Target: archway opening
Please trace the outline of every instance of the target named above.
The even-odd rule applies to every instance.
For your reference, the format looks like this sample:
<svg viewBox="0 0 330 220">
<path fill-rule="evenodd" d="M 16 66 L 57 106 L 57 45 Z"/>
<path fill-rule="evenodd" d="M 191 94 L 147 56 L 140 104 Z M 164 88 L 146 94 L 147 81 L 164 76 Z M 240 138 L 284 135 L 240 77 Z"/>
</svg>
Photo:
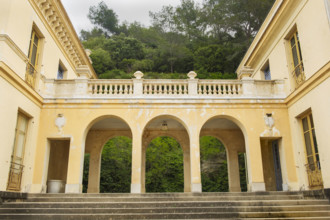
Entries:
<svg viewBox="0 0 330 220">
<path fill-rule="evenodd" d="M 120 118 L 113 116 L 106 116 L 108 117 L 103 117 L 92 124 L 86 138 L 85 157 L 83 175 L 83 192 L 92 193 L 130 193 L 131 175 L 132 147 L 132 134 L 128 125 Z"/>
<path fill-rule="evenodd" d="M 132 142 L 130 138 L 122 136 L 111 138 L 104 146 L 102 152 L 101 166 L 100 183 L 100 193 L 130 193 L 131 174 Z"/>
<path fill-rule="evenodd" d="M 173 138 L 165 136 L 161 136 L 152 140 L 148 146 L 146 150 L 146 192 L 183 192 L 184 190 L 183 156 L 183 152 L 181 147 L 179 143 Z"/>
<path fill-rule="evenodd" d="M 190 157 L 189 136 L 185 125 L 180 119 L 170 115 L 162 115 L 151 120 L 144 128 L 142 139 L 142 171 L 141 192 L 191 192 L 191 178 L 190 171 L 191 164 Z"/>
<path fill-rule="evenodd" d="M 227 157 L 225 146 L 217 139 L 211 136 L 204 136 L 200 138 L 200 154 L 201 166 L 202 188 L 202 192 L 229 192 L 228 178 Z"/>
<path fill-rule="evenodd" d="M 246 191 L 247 187 L 247 183 L 245 150 L 245 141 L 243 133 L 239 126 L 229 117 L 221 116 L 209 119 L 202 127 L 200 135 L 201 162 L 202 180 L 202 187 L 204 192 L 221 192 L 226 191 L 235 192 Z"/>
</svg>

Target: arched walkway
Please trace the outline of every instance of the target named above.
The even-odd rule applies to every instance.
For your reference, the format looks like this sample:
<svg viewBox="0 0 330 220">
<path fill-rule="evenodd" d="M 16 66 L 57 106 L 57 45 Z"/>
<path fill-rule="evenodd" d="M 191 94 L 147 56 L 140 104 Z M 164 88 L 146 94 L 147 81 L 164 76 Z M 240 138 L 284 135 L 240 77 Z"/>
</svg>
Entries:
<svg viewBox="0 0 330 220">
<path fill-rule="evenodd" d="M 94 121 L 89 130 L 87 134 L 86 141 L 85 153 L 90 154 L 89 169 L 88 184 L 87 193 L 100 193 L 100 182 L 101 162 L 101 158 L 103 147 L 107 143 L 109 139 L 120 136 L 124 136 L 132 139 L 132 134 L 131 130 L 126 122 L 119 118 L 114 116 L 108 116 L 100 118 Z"/>
<path fill-rule="evenodd" d="M 189 136 L 187 132 L 186 128 L 183 123 L 179 119 L 172 116 L 165 115 L 163 116 L 159 116 L 149 121 L 149 122 L 144 129 L 142 137 L 142 192 L 145 192 L 145 180 L 146 150 L 150 142 L 154 139 L 160 136 L 167 136 L 175 139 L 180 145 L 183 151 L 184 176 L 184 192 L 191 192 L 191 169 L 189 140 Z"/>
<path fill-rule="evenodd" d="M 239 164 L 238 157 L 238 153 L 245 153 L 245 142 L 243 133 L 240 127 L 234 122 L 228 118 L 221 116 L 217 116 L 219 117 L 214 117 L 208 120 L 203 126 L 200 133 L 200 137 L 207 136 L 211 136 L 216 138 L 221 141 L 224 145 L 226 149 L 228 168 L 228 172 L 229 192 L 241 192 L 240 181 Z"/>
</svg>

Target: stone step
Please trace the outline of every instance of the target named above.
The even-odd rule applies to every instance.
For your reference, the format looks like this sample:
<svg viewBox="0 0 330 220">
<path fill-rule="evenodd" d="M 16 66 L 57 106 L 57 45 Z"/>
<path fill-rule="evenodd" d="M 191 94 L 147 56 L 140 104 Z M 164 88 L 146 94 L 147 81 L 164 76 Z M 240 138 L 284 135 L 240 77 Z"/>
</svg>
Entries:
<svg viewBox="0 0 330 220">
<path fill-rule="evenodd" d="M 80 202 L 84 201 L 95 202 L 124 202 L 133 201 L 137 202 L 158 201 L 230 201 L 249 200 L 253 201 L 254 200 L 294 200 L 303 199 L 303 196 L 299 195 L 271 195 L 249 196 L 206 196 L 200 197 L 196 196 L 174 197 L 170 197 L 166 196 L 166 197 L 161 196 L 157 197 L 71 197 L 67 196 L 59 197 L 48 197 L 46 193 L 46 195 L 42 197 L 30 197 L 25 201 L 32 202 L 46 202 L 50 201 L 55 202 Z"/>
<path fill-rule="evenodd" d="M 271 195 L 269 196 L 276 195 L 297 195 L 302 196 L 303 194 L 302 192 L 290 191 L 271 191 L 267 192 L 214 192 L 192 193 L 146 193 L 142 194 L 126 193 L 85 193 L 81 194 L 77 193 L 46 193 L 48 194 L 40 193 L 34 193 L 28 194 L 28 198 L 43 197 L 98 197 L 150 197 L 154 198 L 161 197 L 192 197 L 190 196 L 198 197 L 202 197 L 213 196 L 211 197 L 220 196 L 250 196 Z"/>
<path fill-rule="evenodd" d="M 236 206 L 225 207 L 221 206 L 215 207 L 166 207 L 144 208 L 92 208 L 87 206 L 83 208 L 59 208 L 55 205 L 50 208 L 0 208 L 0 213 L 5 214 L 14 213 L 18 214 L 25 213 L 31 213 L 38 214 L 42 213 L 53 214 L 71 214 L 78 213 L 82 214 L 95 213 L 101 214 L 102 213 L 112 214 L 121 213 L 185 213 L 218 212 L 274 212 L 305 211 L 315 212 L 316 211 L 330 211 L 330 205 L 318 205 L 296 206 L 262 206 L 258 207 L 244 206 Z"/>
<path fill-rule="evenodd" d="M 304 211 L 300 211 L 298 212 L 238 212 L 230 213 L 232 212 L 224 213 L 218 212 L 204 213 L 206 212 L 188 214 L 186 213 L 163 213 L 159 214 L 155 213 L 148 213 L 140 214 L 142 213 L 135 214 L 131 213 L 119 214 L 97 214 L 92 213 L 88 214 L 27 214 L 14 214 L 10 215 L 6 214 L 0 214 L 0 219 L 23 219 L 27 220 L 34 219 L 50 219 L 54 220 L 61 219 L 77 219 L 81 220 L 86 219 L 96 219 L 101 220 L 105 219 L 109 220 L 120 219 L 237 219 L 244 218 L 242 219 L 251 218 L 267 219 L 270 218 L 293 218 L 295 219 L 301 217 L 315 219 L 318 217 L 325 217 L 330 218 L 330 211 L 320 211 L 316 212 Z"/>
<path fill-rule="evenodd" d="M 87 202 L 79 201 L 81 202 L 7 202 L 3 203 L 0 207 L 3 208 L 51 208 L 55 207 L 60 208 L 82 208 L 86 207 L 93 208 L 127 208 L 160 207 L 213 207 L 246 206 L 278 206 L 317 205 L 329 205 L 329 201 L 325 199 L 319 200 L 304 200 L 264 200 L 243 201 L 245 200 L 237 201 L 171 201 L 137 202 L 99 202 L 97 203 L 89 201 Z"/>
</svg>

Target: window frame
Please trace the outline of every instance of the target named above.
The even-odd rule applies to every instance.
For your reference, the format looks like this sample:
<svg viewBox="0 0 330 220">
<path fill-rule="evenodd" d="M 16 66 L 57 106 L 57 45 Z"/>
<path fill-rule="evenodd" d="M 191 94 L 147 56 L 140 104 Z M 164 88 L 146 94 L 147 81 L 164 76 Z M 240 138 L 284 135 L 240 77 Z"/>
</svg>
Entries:
<svg viewBox="0 0 330 220">
<path fill-rule="evenodd" d="M 40 31 L 35 24 L 34 25 L 33 23 L 30 37 L 29 46 L 27 57 L 28 57 L 26 69 L 25 80 L 32 88 L 36 88 L 36 85 L 38 80 L 39 74 L 38 75 L 41 59 L 41 53 L 43 45 L 44 40 L 43 42 L 44 37 Z M 38 39 L 37 43 L 34 39 Z M 35 52 L 34 48 L 36 48 Z"/>
<path fill-rule="evenodd" d="M 288 43 L 289 47 L 290 58 L 291 66 L 291 71 L 290 71 L 295 81 L 296 88 L 297 87 L 299 87 L 305 80 L 304 67 L 302 55 L 301 46 L 299 35 L 297 28 L 295 28 L 290 34 L 287 38 Z M 291 43 L 294 42 L 294 44 Z"/>
<path fill-rule="evenodd" d="M 56 79 L 59 80 L 63 80 L 67 78 L 67 68 L 66 68 L 61 60 L 59 60 L 59 63 L 57 73 Z M 62 70 L 62 78 L 59 77 L 60 70 Z"/>
</svg>

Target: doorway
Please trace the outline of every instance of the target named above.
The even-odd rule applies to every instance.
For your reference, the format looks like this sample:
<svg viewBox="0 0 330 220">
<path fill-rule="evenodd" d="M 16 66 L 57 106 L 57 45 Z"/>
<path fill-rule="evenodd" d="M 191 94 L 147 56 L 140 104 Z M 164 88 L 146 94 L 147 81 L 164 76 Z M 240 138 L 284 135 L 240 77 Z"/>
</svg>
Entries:
<svg viewBox="0 0 330 220">
<path fill-rule="evenodd" d="M 266 187 L 266 191 L 282 191 L 283 189 L 283 184 L 281 167 L 280 154 L 279 144 L 279 140 L 275 140 L 263 139 L 261 141 L 261 148 L 263 165 L 263 169 L 264 179 Z"/>
</svg>

